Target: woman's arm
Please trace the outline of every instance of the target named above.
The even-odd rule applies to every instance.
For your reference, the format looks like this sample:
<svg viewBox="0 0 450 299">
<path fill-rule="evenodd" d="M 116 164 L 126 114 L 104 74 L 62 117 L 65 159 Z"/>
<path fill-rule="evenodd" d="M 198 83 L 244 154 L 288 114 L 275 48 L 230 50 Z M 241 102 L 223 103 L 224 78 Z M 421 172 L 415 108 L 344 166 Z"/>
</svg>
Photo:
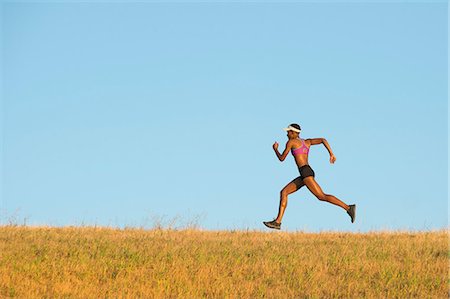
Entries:
<svg viewBox="0 0 450 299">
<path fill-rule="evenodd" d="M 330 155 L 330 163 L 334 163 L 336 160 L 336 158 L 333 153 L 329 144 L 325 138 L 315 138 L 311 139 L 307 139 L 307 141 L 309 141 L 311 145 L 324 144 L 324 145 L 326 148 Z"/>
<path fill-rule="evenodd" d="M 273 145 L 273 148 L 277 156 L 280 161 L 284 161 L 290 150 L 292 146 L 292 144 L 289 140 L 286 144 L 286 147 L 282 154 L 281 155 L 278 151 L 278 144 L 276 141 Z"/>
</svg>

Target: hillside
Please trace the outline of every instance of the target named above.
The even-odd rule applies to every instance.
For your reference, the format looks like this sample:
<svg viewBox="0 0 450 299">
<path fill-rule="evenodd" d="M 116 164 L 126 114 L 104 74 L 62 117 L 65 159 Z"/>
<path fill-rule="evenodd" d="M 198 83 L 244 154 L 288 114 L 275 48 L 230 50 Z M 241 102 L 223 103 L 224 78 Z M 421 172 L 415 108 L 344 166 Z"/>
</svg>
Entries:
<svg viewBox="0 0 450 299">
<path fill-rule="evenodd" d="M 192 298 L 291 298 L 296 297 L 325 298 L 381 298 L 448 298 L 449 239 L 447 230 L 428 232 L 318 233 L 292 232 L 216 231 L 155 229 L 151 230 L 89 227 L 58 227 L 0 226 L 0 297 L 34 298 L 38 297 L 97 298 L 113 297 Z"/>
</svg>

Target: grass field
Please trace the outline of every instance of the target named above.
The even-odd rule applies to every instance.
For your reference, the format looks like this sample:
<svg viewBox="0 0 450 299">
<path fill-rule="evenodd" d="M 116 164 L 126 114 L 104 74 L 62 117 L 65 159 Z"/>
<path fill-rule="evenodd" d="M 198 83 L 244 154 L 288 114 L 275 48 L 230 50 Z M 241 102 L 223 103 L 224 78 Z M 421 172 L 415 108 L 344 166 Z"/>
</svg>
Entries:
<svg viewBox="0 0 450 299">
<path fill-rule="evenodd" d="M 448 298 L 449 276 L 449 236 L 447 230 L 428 232 L 318 233 L 291 232 L 217 231 L 154 229 L 121 229 L 90 227 L 56 227 L 0 226 L 0 297 L 35 298 L 137 298 L 295 298 Z"/>
</svg>

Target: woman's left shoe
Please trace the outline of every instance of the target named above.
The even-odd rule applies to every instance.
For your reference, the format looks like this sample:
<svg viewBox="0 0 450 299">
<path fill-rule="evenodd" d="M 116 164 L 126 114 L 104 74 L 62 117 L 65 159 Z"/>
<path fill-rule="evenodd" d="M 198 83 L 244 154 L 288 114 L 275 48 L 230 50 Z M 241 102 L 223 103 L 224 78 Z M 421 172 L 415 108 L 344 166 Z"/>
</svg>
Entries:
<svg viewBox="0 0 450 299">
<path fill-rule="evenodd" d="M 353 224 L 356 216 L 356 214 L 355 216 L 356 210 L 356 205 L 349 205 L 349 210 L 347 210 L 347 214 L 351 217 L 351 221 Z"/>
</svg>

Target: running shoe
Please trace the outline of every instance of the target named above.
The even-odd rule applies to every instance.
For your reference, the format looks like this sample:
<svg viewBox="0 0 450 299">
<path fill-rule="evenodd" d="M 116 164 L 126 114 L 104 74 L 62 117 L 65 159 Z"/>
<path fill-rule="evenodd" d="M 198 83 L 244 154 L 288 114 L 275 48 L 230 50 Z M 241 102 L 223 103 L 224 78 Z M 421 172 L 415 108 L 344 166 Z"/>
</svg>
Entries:
<svg viewBox="0 0 450 299">
<path fill-rule="evenodd" d="M 349 205 L 349 210 L 347 210 L 347 214 L 351 217 L 351 222 L 354 223 L 355 218 L 356 214 L 355 216 L 356 209 L 356 205 Z"/>
<path fill-rule="evenodd" d="M 281 225 L 282 224 L 275 221 L 277 220 L 272 220 L 274 221 L 267 222 L 263 222 L 264 225 L 268 227 L 273 229 L 277 229 L 280 230 Z"/>
</svg>

